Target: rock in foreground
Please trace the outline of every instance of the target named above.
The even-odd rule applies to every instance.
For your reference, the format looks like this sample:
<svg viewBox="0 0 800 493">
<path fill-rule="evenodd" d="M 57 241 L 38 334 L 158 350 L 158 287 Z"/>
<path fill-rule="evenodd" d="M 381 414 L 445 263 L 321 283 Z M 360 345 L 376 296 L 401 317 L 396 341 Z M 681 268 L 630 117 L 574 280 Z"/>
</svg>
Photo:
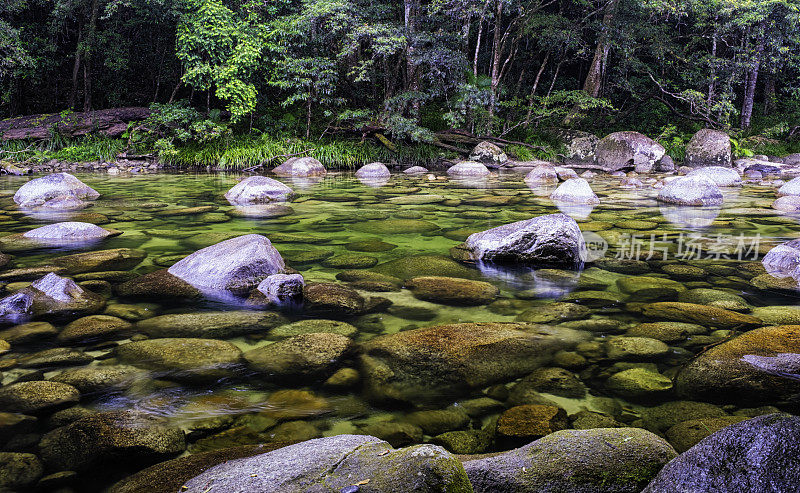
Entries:
<svg viewBox="0 0 800 493">
<path fill-rule="evenodd" d="M 637 493 L 677 454 L 667 442 L 650 432 L 636 428 L 597 428 L 585 430 L 565 430 L 556 432 L 522 447 L 494 457 L 464 462 L 464 467 L 476 493 L 514 492 L 519 493 L 559 492 L 580 493 Z"/>
<path fill-rule="evenodd" d="M 784 414 L 772 414 L 754 418 L 727 427 L 709 436 L 665 466 L 654 480 L 644 489 L 643 493 L 706 492 L 734 493 L 743 492 L 783 492 L 796 491 L 800 482 L 800 418 Z"/>
<path fill-rule="evenodd" d="M 257 456 L 230 461 L 214 467 L 187 482 L 181 491 L 188 493 L 203 493 L 211 491 L 269 493 L 327 491 L 335 492 L 350 491 L 362 493 L 441 492 L 466 493 L 472 491 L 464 469 L 460 462 L 441 447 L 429 445 L 419 445 L 397 450 L 393 449 L 388 443 L 371 436 L 341 435 L 306 441 Z"/>
</svg>

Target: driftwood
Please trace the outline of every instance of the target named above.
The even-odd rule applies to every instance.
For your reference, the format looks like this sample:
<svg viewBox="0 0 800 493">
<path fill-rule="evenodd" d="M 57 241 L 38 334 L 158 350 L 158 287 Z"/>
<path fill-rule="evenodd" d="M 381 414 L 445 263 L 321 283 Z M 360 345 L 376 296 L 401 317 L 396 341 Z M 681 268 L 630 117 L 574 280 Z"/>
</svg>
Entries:
<svg viewBox="0 0 800 493">
<path fill-rule="evenodd" d="M 53 132 L 66 136 L 73 137 L 97 134 L 112 137 L 118 137 L 126 131 L 130 122 L 141 121 L 150 116 L 150 109 L 145 107 L 128 107 L 86 112 L 62 114 L 40 114 L 11 118 L 0 121 L 0 140 L 10 140 L 33 139 L 40 140 L 49 139 Z"/>
</svg>

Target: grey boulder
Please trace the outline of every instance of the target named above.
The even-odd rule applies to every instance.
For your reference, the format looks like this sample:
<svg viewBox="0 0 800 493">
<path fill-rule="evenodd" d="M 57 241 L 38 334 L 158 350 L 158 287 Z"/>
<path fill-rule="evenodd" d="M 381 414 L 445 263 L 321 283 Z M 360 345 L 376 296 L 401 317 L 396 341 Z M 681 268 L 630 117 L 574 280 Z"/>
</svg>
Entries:
<svg viewBox="0 0 800 493">
<path fill-rule="evenodd" d="M 741 177 L 735 169 L 729 167 L 717 166 L 708 166 L 695 169 L 687 174 L 688 177 L 706 177 L 720 187 L 741 186 Z"/>
<path fill-rule="evenodd" d="M 562 202 L 570 204 L 598 204 L 600 200 L 591 188 L 588 182 L 582 178 L 571 178 L 562 183 L 549 197 L 555 202 Z"/>
<path fill-rule="evenodd" d="M 56 173 L 31 180 L 18 189 L 13 198 L 14 202 L 24 208 L 32 208 L 44 206 L 51 209 L 74 209 L 73 200 L 93 200 L 99 197 L 99 193 L 69 173 Z M 56 205 L 61 201 L 65 201 L 63 206 Z M 69 208 L 65 205 L 72 202 Z"/>
<path fill-rule="evenodd" d="M 350 491 L 362 493 L 449 492 L 471 492 L 472 488 L 460 462 L 441 447 L 429 445 L 418 445 L 402 449 L 394 449 L 386 442 L 374 437 L 359 435 L 340 435 L 306 441 L 264 454 L 230 461 L 215 466 L 186 482 L 181 491 L 188 493 L 203 493 L 211 491 L 276 493 L 291 492 L 331 492 Z"/>
<path fill-rule="evenodd" d="M 285 271 L 285 264 L 279 253 L 265 236 L 254 234 L 249 234 L 223 241 L 200 250 L 184 258 L 170 267 L 167 272 L 202 291 L 228 291 L 236 293 L 246 293 L 256 287 L 267 276 Z"/>
<path fill-rule="evenodd" d="M 652 171 L 656 163 L 661 160 L 665 153 L 664 147 L 648 137 L 638 132 L 625 131 L 610 134 L 599 141 L 595 153 L 595 159 L 597 164 L 607 171 L 612 171 L 631 166 L 638 172 L 648 172 Z"/>
<path fill-rule="evenodd" d="M 289 200 L 293 194 L 293 190 L 284 184 L 274 179 L 262 176 L 251 176 L 241 181 L 233 187 L 225 194 L 225 198 L 233 205 L 246 205 L 263 204 L 271 202 L 281 202 Z"/>
<path fill-rule="evenodd" d="M 481 141 L 473 150 L 469 156 L 469 160 L 481 163 L 489 167 L 500 167 L 508 161 L 508 157 L 502 149 L 493 143 L 486 141 Z"/>
<path fill-rule="evenodd" d="M 317 160 L 311 157 L 292 157 L 272 170 L 273 173 L 279 176 L 299 177 L 320 176 L 324 176 L 327 172 L 324 166 Z"/>
<path fill-rule="evenodd" d="M 388 178 L 391 174 L 390 170 L 382 163 L 376 162 L 365 165 L 360 168 L 354 173 L 357 178 Z"/>
<path fill-rule="evenodd" d="M 671 204 L 690 206 L 711 206 L 723 204 L 723 197 L 722 193 L 714 182 L 707 178 L 702 176 L 685 176 L 669 181 L 660 191 L 658 197 L 658 201 Z"/>
<path fill-rule="evenodd" d="M 472 260 L 496 263 L 523 264 L 534 266 L 543 266 L 574 268 L 580 267 L 586 257 L 586 246 L 580 230 L 575 220 L 564 214 L 552 214 L 508 224 L 470 235 L 464 245 Z"/>
<path fill-rule="evenodd" d="M 695 134 L 687 145 L 685 153 L 685 165 L 692 167 L 711 166 L 732 167 L 732 152 L 730 138 L 725 132 L 709 129 L 702 129 Z"/>
<path fill-rule="evenodd" d="M 485 176 L 491 173 L 489 170 L 484 164 L 473 161 L 462 161 L 447 169 L 447 174 L 449 175 L 459 177 L 472 177 Z"/>
</svg>

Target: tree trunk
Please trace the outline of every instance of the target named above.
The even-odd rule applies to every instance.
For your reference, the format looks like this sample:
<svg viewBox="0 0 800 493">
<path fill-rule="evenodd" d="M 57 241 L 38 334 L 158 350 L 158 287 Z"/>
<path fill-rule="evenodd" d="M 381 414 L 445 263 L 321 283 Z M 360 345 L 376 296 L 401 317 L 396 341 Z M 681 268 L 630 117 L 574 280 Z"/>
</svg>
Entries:
<svg viewBox="0 0 800 493">
<path fill-rule="evenodd" d="M 528 128 L 532 114 L 534 98 L 535 93 L 538 87 L 539 82 L 549 60 L 550 52 L 548 51 L 538 71 L 536 76 L 529 96 L 528 103 L 528 108 L 524 126 Z"/>
<path fill-rule="evenodd" d="M 85 50 L 84 75 L 84 112 L 92 111 L 92 60 L 93 56 L 99 11 L 99 0 L 93 0 L 90 18 L 89 30 L 87 38 L 87 46 Z"/>
<path fill-rule="evenodd" d="M 602 31 L 599 35 L 594 55 L 584 82 L 583 90 L 589 95 L 594 98 L 600 97 L 602 86 L 605 75 L 608 56 L 610 48 L 609 37 L 609 31 L 613 25 L 619 0 L 609 0 L 605 8 L 602 23 Z M 578 115 L 580 109 L 577 104 L 564 119 L 564 124 L 568 125 L 574 122 Z"/>
<path fill-rule="evenodd" d="M 490 76 L 491 77 L 490 86 L 489 120 L 491 125 L 495 112 L 496 107 L 497 91 L 500 80 L 500 69 L 502 26 L 502 17 L 504 4 L 503 0 L 497 0 L 492 47 L 492 56 Z M 491 127 L 488 133 L 491 134 Z"/>
<path fill-rule="evenodd" d="M 473 74 L 477 79 L 478 71 L 478 63 L 482 37 L 485 19 L 486 10 L 487 10 L 490 0 L 487 0 L 482 10 L 478 23 L 478 30 L 475 49 L 474 53 L 473 64 Z"/>
<path fill-rule="evenodd" d="M 776 83 L 774 75 L 775 74 L 769 73 L 765 79 L 764 96 L 764 115 L 768 116 L 775 112 L 777 108 L 777 104 Z"/>
<path fill-rule="evenodd" d="M 70 100 L 69 107 L 74 110 L 77 104 L 78 79 L 81 63 L 81 57 L 83 49 L 82 42 L 83 44 L 83 30 L 82 26 L 79 26 L 77 44 L 75 52 L 75 57 L 72 74 L 72 86 L 70 94 Z"/>
<path fill-rule="evenodd" d="M 416 29 L 416 17 L 419 5 L 418 4 L 419 0 L 404 0 L 404 21 L 407 40 L 406 53 L 406 71 L 407 89 L 415 92 L 419 90 L 419 83 L 417 69 L 414 60 L 414 36 Z M 414 119 L 418 119 L 419 115 L 420 103 L 418 98 L 414 97 L 412 100 L 411 112 Z"/>
<path fill-rule="evenodd" d="M 712 38 L 712 46 L 711 55 L 712 57 L 710 69 L 709 83 L 707 101 L 708 106 L 710 111 L 716 90 L 716 62 L 718 38 L 717 24 L 718 20 L 718 16 L 715 16 L 714 23 L 714 32 Z"/>
<path fill-rule="evenodd" d="M 759 33 L 753 61 L 749 72 L 745 89 L 743 104 L 741 114 L 741 128 L 745 129 L 750 127 L 752 118 L 754 100 L 760 67 L 764 49 L 764 22 L 759 27 Z"/>
</svg>

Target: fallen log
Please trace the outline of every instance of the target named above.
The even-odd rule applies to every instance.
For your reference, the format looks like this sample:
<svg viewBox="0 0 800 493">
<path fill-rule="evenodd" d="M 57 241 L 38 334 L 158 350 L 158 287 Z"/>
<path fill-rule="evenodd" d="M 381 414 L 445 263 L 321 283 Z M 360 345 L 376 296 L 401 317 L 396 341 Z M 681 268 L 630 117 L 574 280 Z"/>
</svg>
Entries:
<svg viewBox="0 0 800 493">
<path fill-rule="evenodd" d="M 150 116 L 151 110 L 146 107 L 127 107 L 85 112 L 53 114 L 40 114 L 11 118 L 0 121 L 0 140 L 6 141 L 27 139 L 44 140 L 51 138 L 54 132 L 63 136 L 76 137 L 94 134 L 112 137 L 119 137 L 126 131 L 130 122 L 142 121 Z"/>
</svg>

